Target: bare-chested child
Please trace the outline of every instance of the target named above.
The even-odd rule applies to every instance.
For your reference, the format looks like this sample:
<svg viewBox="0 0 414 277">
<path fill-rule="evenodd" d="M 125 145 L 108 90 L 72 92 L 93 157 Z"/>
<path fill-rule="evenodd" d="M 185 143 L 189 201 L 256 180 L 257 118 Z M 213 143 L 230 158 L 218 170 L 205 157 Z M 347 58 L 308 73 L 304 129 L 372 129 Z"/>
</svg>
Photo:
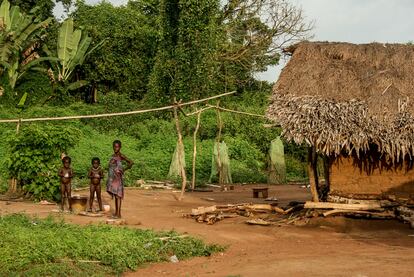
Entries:
<svg viewBox="0 0 414 277">
<path fill-rule="evenodd" d="M 88 176 L 90 179 L 90 192 L 89 207 L 89 211 L 92 211 L 92 207 L 94 199 L 95 191 L 96 195 L 99 206 L 99 211 L 103 210 L 102 204 L 101 193 L 101 179 L 103 179 L 104 175 L 104 173 L 100 165 L 100 159 L 96 157 L 92 159 L 92 166 L 88 174 Z"/>
<path fill-rule="evenodd" d="M 61 188 L 61 208 L 62 212 L 64 210 L 64 206 L 65 198 L 68 198 L 69 210 L 72 211 L 71 198 L 71 183 L 73 176 L 73 171 L 71 167 L 71 159 L 68 155 L 62 158 L 63 167 L 59 170 L 58 174 L 60 178 Z"/>
</svg>

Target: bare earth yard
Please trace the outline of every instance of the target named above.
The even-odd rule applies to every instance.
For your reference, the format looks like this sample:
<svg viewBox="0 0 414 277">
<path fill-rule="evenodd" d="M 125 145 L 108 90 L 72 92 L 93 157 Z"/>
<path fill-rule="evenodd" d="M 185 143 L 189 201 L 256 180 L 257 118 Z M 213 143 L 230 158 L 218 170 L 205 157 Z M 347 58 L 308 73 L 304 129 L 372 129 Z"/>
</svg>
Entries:
<svg viewBox="0 0 414 277">
<path fill-rule="evenodd" d="M 182 203 L 175 200 L 176 193 L 170 191 L 127 189 L 123 209 L 123 216 L 128 226 L 135 228 L 142 228 L 160 230 L 174 230 L 201 238 L 208 242 L 217 243 L 229 246 L 226 251 L 207 258 L 196 258 L 176 263 L 165 263 L 149 265 L 134 272 L 125 273 L 125 276 L 335 276 L 414 276 L 414 230 L 403 224 L 396 221 L 364 220 L 350 219 L 341 217 L 312 220 L 306 227 L 288 226 L 280 227 L 254 226 L 246 225 L 243 217 L 226 219 L 213 225 L 197 223 L 192 219 L 181 217 L 185 213 L 189 213 L 193 208 L 221 203 L 263 202 L 261 199 L 252 199 L 251 186 L 236 186 L 235 191 L 221 192 L 201 192 L 187 193 Z M 45 217 L 58 207 L 51 205 L 42 205 L 29 202 L 10 202 L 0 201 L 0 214 L 23 212 Z M 292 200 L 304 201 L 310 198 L 308 189 L 293 185 L 271 187 L 269 196 L 277 196 L 281 207 Z M 106 217 L 94 218 L 67 214 L 63 216 L 67 221 L 79 224 L 104 222 Z M 109 197 L 104 193 L 105 202 L 110 202 Z M 211 198 L 215 201 L 206 201 L 201 198 Z M 87 195 L 86 190 L 79 193 Z"/>
</svg>

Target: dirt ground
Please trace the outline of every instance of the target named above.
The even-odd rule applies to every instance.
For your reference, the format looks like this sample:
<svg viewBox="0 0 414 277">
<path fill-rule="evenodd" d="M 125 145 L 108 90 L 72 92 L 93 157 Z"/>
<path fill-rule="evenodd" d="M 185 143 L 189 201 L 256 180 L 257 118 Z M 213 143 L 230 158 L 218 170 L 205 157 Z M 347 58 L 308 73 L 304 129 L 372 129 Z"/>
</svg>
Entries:
<svg viewBox="0 0 414 277">
<path fill-rule="evenodd" d="M 251 186 L 236 186 L 235 191 L 221 192 L 199 192 L 187 193 L 182 202 L 175 201 L 178 193 L 168 191 L 127 189 L 123 209 L 123 217 L 129 226 L 137 228 L 149 228 L 157 230 L 174 230 L 198 237 L 208 242 L 227 245 L 228 249 L 223 253 L 216 254 L 211 257 L 201 257 L 175 263 L 150 264 L 133 272 L 126 273 L 125 276 L 333 276 L 414 276 L 414 230 L 403 224 L 396 221 L 365 220 L 334 217 L 327 219 L 315 219 L 308 225 L 303 227 L 291 226 L 277 227 L 245 225 L 243 217 L 226 219 L 213 225 L 198 223 L 181 215 L 190 212 L 192 208 L 220 203 L 265 202 L 261 199 L 252 199 Z M 58 207 L 52 205 L 43 205 L 26 202 L 10 202 L 0 201 L 0 214 L 23 212 L 45 216 Z M 269 196 L 277 196 L 281 207 L 292 200 L 302 201 L 311 198 L 308 189 L 293 185 L 271 187 Z M 79 224 L 97 223 L 107 218 L 94 218 L 67 214 L 63 216 L 68 221 Z M 80 194 L 87 195 L 87 191 L 81 191 Z M 111 201 L 105 194 L 105 201 Z M 213 198 L 208 201 L 201 198 Z"/>
</svg>

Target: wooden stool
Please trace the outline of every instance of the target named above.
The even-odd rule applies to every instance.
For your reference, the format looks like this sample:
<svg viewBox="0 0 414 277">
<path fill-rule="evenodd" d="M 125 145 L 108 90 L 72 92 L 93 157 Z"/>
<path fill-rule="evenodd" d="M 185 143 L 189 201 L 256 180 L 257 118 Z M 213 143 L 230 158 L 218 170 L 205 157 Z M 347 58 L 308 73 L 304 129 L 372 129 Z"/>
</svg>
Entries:
<svg viewBox="0 0 414 277">
<path fill-rule="evenodd" d="M 252 188 L 253 192 L 253 198 L 258 198 L 259 196 L 259 191 L 262 195 L 262 198 L 268 198 L 268 188 Z"/>
</svg>

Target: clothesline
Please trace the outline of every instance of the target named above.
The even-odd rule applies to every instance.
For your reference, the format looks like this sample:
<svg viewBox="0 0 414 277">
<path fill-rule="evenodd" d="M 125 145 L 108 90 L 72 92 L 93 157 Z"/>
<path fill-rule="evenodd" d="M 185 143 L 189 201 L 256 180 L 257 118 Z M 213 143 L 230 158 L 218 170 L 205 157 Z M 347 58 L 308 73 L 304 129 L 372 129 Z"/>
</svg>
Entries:
<svg viewBox="0 0 414 277">
<path fill-rule="evenodd" d="M 229 92 L 217 95 L 202 99 L 196 100 L 191 101 L 183 103 L 179 103 L 172 105 L 156 108 L 130 111 L 126 112 L 110 113 L 90 115 L 65 116 L 63 117 L 52 117 L 32 118 L 10 119 L 0 119 L 0 123 L 10 123 L 29 122 L 48 121 L 71 120 L 77 119 L 96 118 L 108 117 L 128 115 L 138 114 L 150 112 L 160 111 L 172 109 L 177 106 L 181 107 L 203 102 L 234 94 L 236 91 Z"/>
</svg>

